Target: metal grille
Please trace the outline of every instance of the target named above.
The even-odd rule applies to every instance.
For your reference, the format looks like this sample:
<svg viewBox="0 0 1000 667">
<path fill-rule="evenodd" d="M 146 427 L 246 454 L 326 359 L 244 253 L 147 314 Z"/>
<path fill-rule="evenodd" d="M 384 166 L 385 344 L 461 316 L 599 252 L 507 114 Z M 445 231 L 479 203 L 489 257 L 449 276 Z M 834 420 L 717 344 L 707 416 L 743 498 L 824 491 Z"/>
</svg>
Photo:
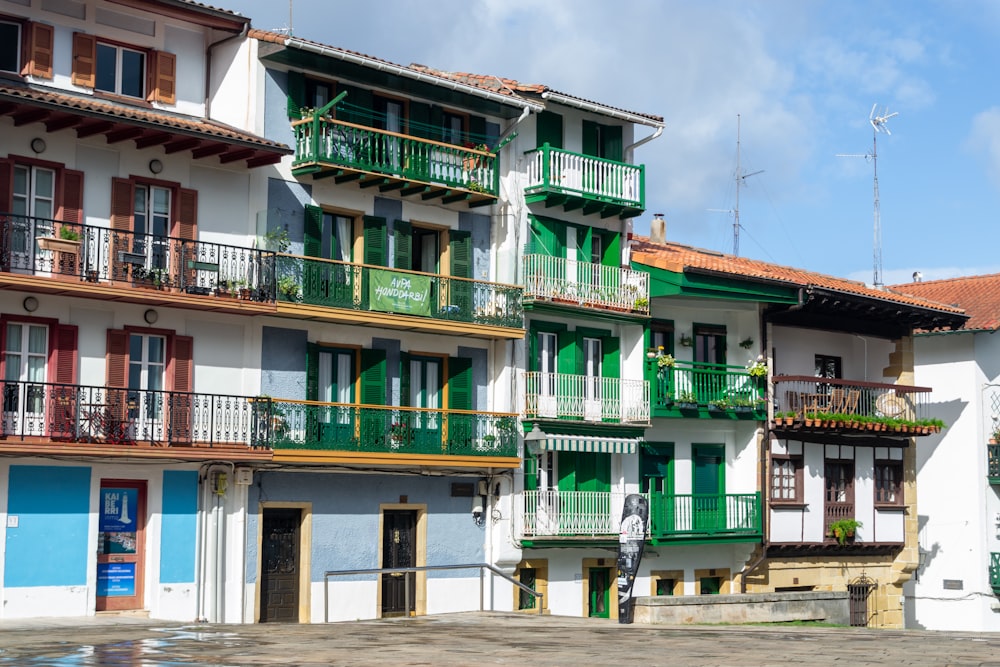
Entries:
<svg viewBox="0 0 1000 667">
<path fill-rule="evenodd" d="M 874 617 L 873 601 L 871 594 L 877 587 L 877 582 L 863 575 L 848 584 L 850 612 L 850 626 L 855 627 L 867 627 L 870 619 Z"/>
</svg>

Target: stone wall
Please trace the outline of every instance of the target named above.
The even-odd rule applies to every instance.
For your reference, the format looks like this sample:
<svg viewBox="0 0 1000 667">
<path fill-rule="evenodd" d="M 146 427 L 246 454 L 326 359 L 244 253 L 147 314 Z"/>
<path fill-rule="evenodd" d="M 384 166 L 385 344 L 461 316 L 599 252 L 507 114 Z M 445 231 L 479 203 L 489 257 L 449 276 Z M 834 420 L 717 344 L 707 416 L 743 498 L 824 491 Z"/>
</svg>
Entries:
<svg viewBox="0 0 1000 667">
<path fill-rule="evenodd" d="M 635 605 L 634 622 L 646 624 L 741 623 L 755 623 L 801 621 L 817 621 L 841 625 L 850 625 L 848 592 L 810 591 L 799 592 L 700 596 L 662 596 L 637 598 Z"/>
</svg>

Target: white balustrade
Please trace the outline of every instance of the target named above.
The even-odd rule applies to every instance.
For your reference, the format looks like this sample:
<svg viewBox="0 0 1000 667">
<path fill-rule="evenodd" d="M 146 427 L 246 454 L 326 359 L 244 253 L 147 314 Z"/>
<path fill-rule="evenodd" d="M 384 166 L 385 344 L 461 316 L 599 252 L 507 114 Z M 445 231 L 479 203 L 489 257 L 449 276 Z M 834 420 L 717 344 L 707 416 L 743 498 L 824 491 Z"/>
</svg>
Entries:
<svg viewBox="0 0 1000 667">
<path fill-rule="evenodd" d="M 648 423 L 650 416 L 649 381 L 553 373 L 525 372 L 525 416 L 529 418 L 575 418 L 592 422 L 621 423 Z"/>
<path fill-rule="evenodd" d="M 524 257 L 524 275 L 525 297 L 562 301 L 578 305 L 646 314 L 649 314 L 649 274 L 629 269 L 538 254 L 529 254 Z"/>
</svg>

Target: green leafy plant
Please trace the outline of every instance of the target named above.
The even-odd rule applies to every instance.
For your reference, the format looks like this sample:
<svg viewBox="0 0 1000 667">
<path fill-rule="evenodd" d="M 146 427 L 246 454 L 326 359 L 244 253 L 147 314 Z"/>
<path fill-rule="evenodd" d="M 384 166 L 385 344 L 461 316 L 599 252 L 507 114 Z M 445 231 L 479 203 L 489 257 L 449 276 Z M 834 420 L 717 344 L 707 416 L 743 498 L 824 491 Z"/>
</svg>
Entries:
<svg viewBox="0 0 1000 667">
<path fill-rule="evenodd" d="M 64 225 L 60 227 L 59 234 L 60 238 L 64 240 L 73 241 L 79 241 L 81 237 L 80 232 L 70 227 Z"/>
<path fill-rule="evenodd" d="M 749 349 L 753 346 L 754 340 L 750 337 L 748 337 L 739 342 L 739 346 L 744 349 Z"/>
<path fill-rule="evenodd" d="M 830 532 L 829 534 L 837 540 L 839 544 L 844 545 L 849 538 L 854 536 L 857 529 L 863 526 L 862 522 L 852 518 L 844 518 L 831 523 L 829 528 Z"/>
<path fill-rule="evenodd" d="M 752 377 L 758 378 L 761 377 L 766 377 L 768 370 L 767 365 L 762 356 L 758 356 L 756 360 L 748 360 L 746 367 L 747 373 Z"/>
<path fill-rule="evenodd" d="M 634 310 L 644 309 L 648 307 L 649 303 L 648 298 L 644 297 L 639 297 L 634 300 Z"/>
<path fill-rule="evenodd" d="M 677 401 L 679 403 L 684 403 L 697 404 L 698 400 L 696 395 L 691 391 L 682 391 L 678 394 Z"/>
<path fill-rule="evenodd" d="M 297 302 L 300 298 L 300 288 L 294 277 L 290 276 L 284 276 L 279 278 L 277 286 L 279 294 L 283 296 L 289 301 Z"/>
<path fill-rule="evenodd" d="M 264 235 L 264 244 L 267 249 L 277 252 L 286 252 L 289 248 L 291 243 L 289 237 L 287 229 L 283 227 L 270 230 Z"/>
<path fill-rule="evenodd" d="M 709 406 L 717 410 L 721 410 L 723 411 L 727 410 L 731 407 L 731 403 L 726 399 L 722 398 L 720 399 L 716 399 L 709 401 Z"/>
</svg>

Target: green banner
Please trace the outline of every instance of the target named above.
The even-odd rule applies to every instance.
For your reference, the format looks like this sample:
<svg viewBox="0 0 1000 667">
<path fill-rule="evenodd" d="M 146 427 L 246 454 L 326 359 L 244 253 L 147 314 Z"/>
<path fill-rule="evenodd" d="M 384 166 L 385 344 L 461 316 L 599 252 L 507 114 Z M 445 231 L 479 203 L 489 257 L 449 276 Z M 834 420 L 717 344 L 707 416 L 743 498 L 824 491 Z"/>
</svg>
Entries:
<svg viewBox="0 0 1000 667">
<path fill-rule="evenodd" d="M 372 310 L 426 316 L 431 316 L 431 276 L 403 273 L 385 270 L 369 269 L 369 305 Z"/>
</svg>

